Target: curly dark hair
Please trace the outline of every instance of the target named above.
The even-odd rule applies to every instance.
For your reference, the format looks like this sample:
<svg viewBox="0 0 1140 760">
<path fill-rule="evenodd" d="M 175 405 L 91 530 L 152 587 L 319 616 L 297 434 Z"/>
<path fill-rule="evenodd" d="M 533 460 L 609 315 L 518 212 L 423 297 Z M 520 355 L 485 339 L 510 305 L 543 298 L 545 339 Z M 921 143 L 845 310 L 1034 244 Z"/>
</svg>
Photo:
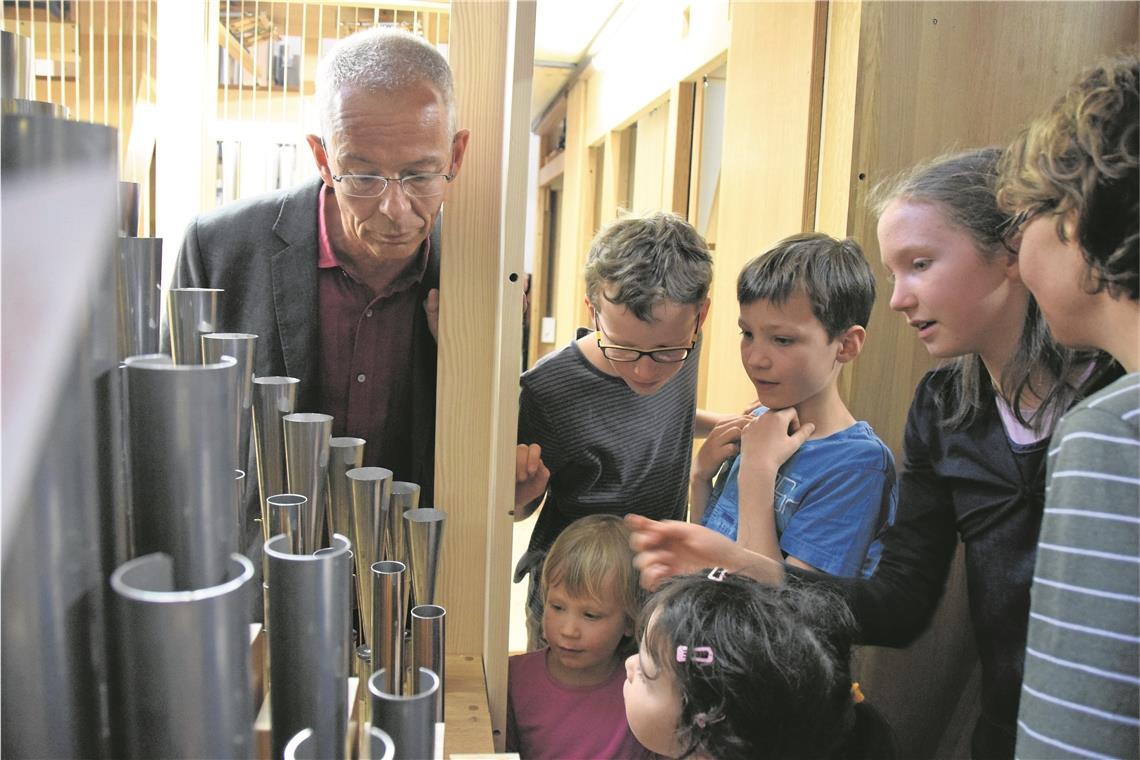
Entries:
<svg viewBox="0 0 1140 760">
<path fill-rule="evenodd" d="M 638 639 L 659 673 L 671 673 L 677 682 L 682 702 L 677 738 L 686 758 L 695 754 L 726 760 L 892 757 L 895 751 L 889 728 L 870 706 L 853 702 L 850 661 L 854 621 L 842 598 L 824 590 L 797 585 L 772 588 L 742 576 L 726 575 L 721 581 L 710 580 L 706 573 L 677 577 L 666 582 L 651 599 L 639 618 Z M 712 648 L 712 663 L 690 657 L 678 663 L 677 646 Z"/>
<path fill-rule="evenodd" d="M 1109 59 L 1084 72 L 1047 114 L 1036 120 L 1015 139 L 1002 160 L 997 201 L 1010 212 L 1045 210 L 1055 215 L 1059 239 L 1068 241 L 1065 221 L 1074 213 L 1077 220 L 1075 236 L 1090 270 L 1089 289 L 1093 294 L 1107 290 L 1114 299 L 1123 295 L 1135 301 L 1140 297 L 1140 241 L 1137 228 L 1140 223 L 1138 156 L 1140 152 L 1140 59 L 1133 53 Z"/>
</svg>

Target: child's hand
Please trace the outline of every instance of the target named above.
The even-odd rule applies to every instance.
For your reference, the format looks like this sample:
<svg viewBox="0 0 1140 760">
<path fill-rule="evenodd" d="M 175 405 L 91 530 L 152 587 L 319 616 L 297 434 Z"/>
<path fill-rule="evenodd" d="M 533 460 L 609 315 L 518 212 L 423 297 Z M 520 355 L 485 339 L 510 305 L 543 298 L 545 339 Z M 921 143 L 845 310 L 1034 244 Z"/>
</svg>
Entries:
<svg viewBox="0 0 1140 760">
<path fill-rule="evenodd" d="M 773 473 L 794 454 L 816 429 L 813 423 L 800 424 L 794 407 L 780 410 L 770 410 L 759 417 L 753 418 L 741 434 L 742 469 L 754 472 L 763 471 Z"/>
<path fill-rule="evenodd" d="M 550 472 L 543 462 L 541 456 L 541 446 L 537 444 L 519 444 L 516 448 L 516 473 L 515 504 L 516 510 L 521 509 L 537 499 L 545 492 L 550 476 Z M 524 517 L 516 514 L 516 520 Z"/>
<path fill-rule="evenodd" d="M 692 477 L 706 481 L 711 480 L 724 461 L 740 451 L 741 432 L 749 423 L 752 418 L 746 415 L 725 420 L 715 425 L 702 445 L 692 468 Z"/>
</svg>

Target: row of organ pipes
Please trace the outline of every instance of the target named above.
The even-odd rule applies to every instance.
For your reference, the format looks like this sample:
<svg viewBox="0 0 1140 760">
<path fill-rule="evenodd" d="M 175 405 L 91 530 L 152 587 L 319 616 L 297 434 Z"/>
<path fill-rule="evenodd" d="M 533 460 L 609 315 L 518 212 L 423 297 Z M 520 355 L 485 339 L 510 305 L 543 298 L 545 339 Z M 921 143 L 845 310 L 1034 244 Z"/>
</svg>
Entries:
<svg viewBox="0 0 1140 760">
<path fill-rule="evenodd" d="M 32 100 L 30 40 L 2 31 L 2 189 L 4 418 L 3 506 L 2 747 L 3 757 L 436 758 L 443 715 L 445 610 L 433 602 L 445 512 L 419 506 L 419 485 L 396 481 L 384 467 L 363 467 L 364 439 L 331 436 L 332 416 L 294 409 L 299 379 L 253 376 L 256 334 L 217 332 L 221 289 L 161 289 L 162 240 L 137 236 L 137 186 L 119 181 L 115 129 L 69 120 L 61 107 Z M 270 718 L 269 738 L 258 746 L 254 728 L 264 694 Z M 267 643 L 263 666 L 255 672 L 251 632 Z"/>
</svg>

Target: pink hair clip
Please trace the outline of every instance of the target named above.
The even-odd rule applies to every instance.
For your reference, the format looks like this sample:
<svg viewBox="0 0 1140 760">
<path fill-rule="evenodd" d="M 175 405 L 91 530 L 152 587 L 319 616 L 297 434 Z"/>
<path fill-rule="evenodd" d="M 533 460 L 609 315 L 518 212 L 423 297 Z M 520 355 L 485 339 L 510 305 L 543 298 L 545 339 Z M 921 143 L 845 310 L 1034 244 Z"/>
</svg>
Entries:
<svg viewBox="0 0 1140 760">
<path fill-rule="evenodd" d="M 692 656 L 690 657 L 690 649 L 686 646 L 682 645 L 677 647 L 676 654 L 676 658 L 677 662 L 683 662 L 690 661 L 701 664 L 708 664 L 714 662 L 714 654 L 712 648 L 707 646 L 702 646 L 694 647 L 691 651 Z"/>
<path fill-rule="evenodd" d="M 704 729 L 708 725 L 716 723 L 724 719 L 724 714 L 720 715 L 715 718 L 710 719 L 707 713 L 702 712 L 696 714 L 694 717 L 695 722 L 699 728 Z"/>
<path fill-rule="evenodd" d="M 722 581 L 727 574 L 727 570 L 722 567 L 715 567 L 709 572 L 707 577 L 711 580 L 718 581 Z"/>
</svg>

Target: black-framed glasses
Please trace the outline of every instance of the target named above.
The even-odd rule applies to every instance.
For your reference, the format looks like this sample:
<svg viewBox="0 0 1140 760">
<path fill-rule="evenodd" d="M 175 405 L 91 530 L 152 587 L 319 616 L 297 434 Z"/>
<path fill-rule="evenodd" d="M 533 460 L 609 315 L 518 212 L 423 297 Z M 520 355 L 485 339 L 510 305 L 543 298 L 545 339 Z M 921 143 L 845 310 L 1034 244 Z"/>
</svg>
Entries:
<svg viewBox="0 0 1140 760">
<path fill-rule="evenodd" d="M 1055 206 L 1051 201 L 1026 208 L 1006 220 L 999 229 L 1002 245 L 1012 253 L 1018 253 L 1017 249 L 1013 244 L 1018 235 L 1022 232 L 1025 225 L 1040 214 L 1051 212 Z"/>
<path fill-rule="evenodd" d="M 372 198 L 382 196 L 390 182 L 398 182 L 406 196 L 416 198 L 431 198 L 442 194 L 450 181 L 454 178 L 455 174 L 433 173 L 421 173 L 398 177 L 388 177 L 356 174 L 332 175 L 332 179 L 338 183 L 346 195 L 353 197 Z"/>
<path fill-rule="evenodd" d="M 606 358 L 612 361 L 626 363 L 638 361 L 642 356 L 648 356 L 655 362 L 665 364 L 682 362 L 688 358 L 696 344 L 698 338 L 700 322 L 699 316 L 695 326 L 692 341 L 688 346 L 665 347 L 647 350 L 641 350 L 635 348 L 603 343 L 602 339 L 606 336 L 600 327 L 596 312 L 594 316 L 595 328 L 595 335 L 598 347 Z"/>
</svg>

